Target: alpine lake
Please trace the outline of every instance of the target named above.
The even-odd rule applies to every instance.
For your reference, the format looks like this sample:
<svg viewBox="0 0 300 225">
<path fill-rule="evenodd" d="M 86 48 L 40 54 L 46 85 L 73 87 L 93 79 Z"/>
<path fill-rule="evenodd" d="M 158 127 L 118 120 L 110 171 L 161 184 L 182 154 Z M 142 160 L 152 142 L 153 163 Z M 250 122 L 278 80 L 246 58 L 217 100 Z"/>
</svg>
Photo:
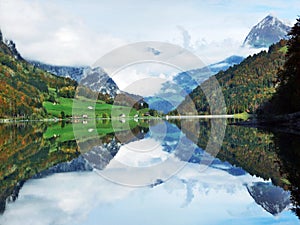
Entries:
<svg viewBox="0 0 300 225">
<path fill-rule="evenodd" d="M 299 224 L 300 208 L 300 135 L 296 132 L 284 132 L 280 130 L 256 128 L 232 125 L 234 119 L 198 119 L 166 120 L 150 119 L 124 119 L 112 120 L 108 119 L 49 122 L 24 122 L 0 124 L 0 213 L 0 225 L 18 224 L 39 225 L 90 225 L 129 224 L 133 225 L 160 224 L 186 225 L 203 224 Z"/>
</svg>

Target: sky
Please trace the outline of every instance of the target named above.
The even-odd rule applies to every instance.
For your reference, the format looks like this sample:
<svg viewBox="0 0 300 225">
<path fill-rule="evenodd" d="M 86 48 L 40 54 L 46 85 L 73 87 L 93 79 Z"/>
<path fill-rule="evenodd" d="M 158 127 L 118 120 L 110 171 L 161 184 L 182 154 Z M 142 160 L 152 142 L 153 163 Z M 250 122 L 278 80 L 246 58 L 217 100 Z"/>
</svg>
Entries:
<svg viewBox="0 0 300 225">
<path fill-rule="evenodd" d="M 121 1 L 113 0 L 109 1 L 57 0 L 47 1 L 39 0 L 0 0 L 0 28 L 7 39 L 12 39 L 16 44 L 23 57 L 57 65 L 92 65 L 95 61 L 115 48 L 131 43 L 143 41 L 161 41 L 178 45 L 196 54 L 201 60 L 207 64 L 219 61 L 231 55 L 247 55 L 252 52 L 240 47 L 251 28 L 266 16 L 271 13 L 275 15 L 282 20 L 288 20 L 293 23 L 299 14 L 300 4 L 299 0 L 286 1 L 282 0 L 258 0 L 248 1 L 226 0 L 216 0 L 204 1 L 194 0 L 176 1 L 172 0 L 160 1 L 153 1 L 131 0 Z"/>
</svg>

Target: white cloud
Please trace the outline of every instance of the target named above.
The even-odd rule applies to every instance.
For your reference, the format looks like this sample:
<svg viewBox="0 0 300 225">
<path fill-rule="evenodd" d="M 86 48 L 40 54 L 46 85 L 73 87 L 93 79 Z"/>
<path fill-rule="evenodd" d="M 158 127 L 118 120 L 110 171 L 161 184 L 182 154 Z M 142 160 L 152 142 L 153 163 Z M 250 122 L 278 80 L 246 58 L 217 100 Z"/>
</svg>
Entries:
<svg viewBox="0 0 300 225">
<path fill-rule="evenodd" d="M 52 2 L 29 1 L 21 0 L 14 0 L 10 1 L 0 1 L 0 26 L 3 32 L 4 36 L 15 41 L 19 50 L 24 57 L 41 61 L 53 64 L 64 65 L 76 64 L 81 65 L 94 63 L 98 58 L 112 49 L 125 44 L 124 40 L 114 37 L 109 34 L 102 33 L 98 33 L 88 28 L 81 18 L 75 16 L 71 13 L 63 9 L 62 5 Z"/>
<path fill-rule="evenodd" d="M 163 149 L 159 142 L 153 139 L 149 138 L 150 139 L 145 139 L 138 141 L 129 143 L 129 144 L 122 146 L 117 154 L 114 158 L 114 160 L 116 160 L 125 165 L 132 167 L 150 167 L 163 162 L 164 161 L 169 157 L 167 152 L 163 151 Z M 148 145 L 148 149 L 144 147 Z"/>
<path fill-rule="evenodd" d="M 155 63 L 145 62 L 135 64 L 127 66 L 121 70 L 117 71 L 112 77 L 120 89 L 127 92 L 136 94 L 144 96 L 150 96 L 158 92 L 161 88 L 163 83 L 167 81 L 171 81 L 174 76 L 180 72 L 178 69 L 168 65 L 163 64 L 159 62 Z M 139 56 L 143 59 L 143 53 Z"/>
<path fill-rule="evenodd" d="M 181 33 L 183 38 L 183 44 L 182 44 L 184 48 L 189 49 L 190 49 L 191 45 L 190 47 L 191 41 L 191 37 L 188 31 L 181 26 L 177 26 L 177 27 Z"/>
<path fill-rule="evenodd" d="M 5 36 L 14 40 L 23 56 L 55 64 L 91 64 L 102 55 L 123 44 L 139 41 L 165 41 L 181 45 L 189 50 L 196 49 L 197 55 L 200 50 L 205 54 L 199 53 L 201 57 L 207 57 L 207 63 L 222 59 L 227 51 L 227 56 L 233 52 L 239 55 L 237 51 L 242 50 L 237 48 L 242 42 L 252 26 L 269 13 L 274 12 L 279 18 L 293 20 L 297 17 L 300 2 L 295 0 L 290 1 L 276 0 L 271 2 L 267 0 L 255 0 L 250 2 L 233 0 L 225 1 L 216 0 L 212 1 L 192 1 L 175 2 L 170 0 L 164 1 L 144 1 L 132 0 L 122 1 L 114 0 L 107 2 L 92 0 L 87 3 L 83 1 L 61 1 L 57 0 L 49 1 L 23 0 L 1 0 L 0 5 L 0 26 Z M 204 48 L 199 50 L 199 45 Z M 229 45 L 224 47 L 224 43 Z M 205 42 L 209 43 L 203 46 Z"/>
<path fill-rule="evenodd" d="M 247 175 L 236 177 L 218 169 L 208 168 L 205 172 L 201 172 L 198 164 L 188 164 L 183 170 L 167 182 L 152 188 L 132 188 L 115 184 L 106 180 L 92 172 L 55 174 L 46 178 L 34 180 L 25 183 L 16 202 L 9 204 L 4 214 L 0 216 L 0 224 L 17 225 L 21 224 L 42 225 L 58 224 L 62 225 L 75 224 L 121 224 L 125 222 L 132 224 L 228 224 L 240 224 L 247 220 L 249 224 L 260 221 L 274 223 L 280 220 L 292 223 L 297 221 L 297 217 L 290 212 L 285 212 L 275 217 L 264 211 L 256 204 L 249 194 L 244 184 L 263 180 Z M 145 221 L 146 217 L 151 219 Z"/>
<path fill-rule="evenodd" d="M 208 65 L 222 60 L 230 56 L 235 55 L 247 57 L 247 56 L 252 55 L 266 49 L 258 49 L 247 47 L 249 46 L 242 47 L 242 42 L 237 40 L 231 39 L 225 39 L 221 41 L 216 41 L 206 42 L 206 44 L 201 44 L 197 45 L 197 43 L 195 43 L 193 51 L 198 55 L 198 57 Z"/>
</svg>

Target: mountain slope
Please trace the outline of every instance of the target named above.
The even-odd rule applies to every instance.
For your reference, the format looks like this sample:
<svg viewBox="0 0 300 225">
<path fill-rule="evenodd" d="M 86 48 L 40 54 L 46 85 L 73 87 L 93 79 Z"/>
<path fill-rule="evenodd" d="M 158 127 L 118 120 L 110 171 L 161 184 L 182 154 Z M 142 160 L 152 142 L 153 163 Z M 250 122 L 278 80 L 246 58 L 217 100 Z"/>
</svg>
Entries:
<svg viewBox="0 0 300 225">
<path fill-rule="evenodd" d="M 83 73 L 83 71 L 88 67 L 84 66 L 73 67 L 71 66 L 59 66 L 47 64 L 38 61 L 32 60 L 28 60 L 28 62 L 36 67 L 46 71 L 55 75 L 64 77 L 68 77 L 78 82 L 81 80 Z"/>
<path fill-rule="evenodd" d="M 219 62 L 212 64 L 211 64 L 208 66 L 210 70 L 213 74 L 215 74 L 221 71 L 221 70 L 225 71 L 226 70 L 230 67 L 235 66 L 233 65 L 240 64 L 245 58 L 241 56 L 240 56 L 233 55 Z"/>
<path fill-rule="evenodd" d="M 2 38 L 0 41 L 0 83 L 1 81 L 0 90 L 0 118 L 24 117 L 22 118 L 45 116 L 46 112 L 42 105 L 43 100 L 48 97 L 49 88 L 60 88 L 70 86 L 77 86 L 76 82 L 68 78 L 57 77 L 40 69 L 38 69 L 26 62 L 17 51 L 13 42 L 11 41 L 4 43 Z M 10 45 L 6 44 L 10 42 Z"/>
<path fill-rule="evenodd" d="M 76 67 L 68 66 L 59 66 L 47 64 L 38 61 L 34 61 L 30 60 L 29 62 L 36 67 L 61 77 L 68 77 L 79 82 L 88 86 L 93 90 L 101 93 L 105 95 L 106 94 L 110 95 L 110 97 L 115 97 L 120 90 L 116 84 L 108 75 L 103 69 L 99 68 L 93 68 L 86 66 L 80 66 Z"/>
<path fill-rule="evenodd" d="M 300 22 L 300 18 L 298 18 L 296 24 L 293 26 L 289 35 L 290 38 L 287 43 L 287 48 L 286 61 L 282 69 L 278 73 L 278 78 L 276 81 L 277 88 L 276 93 L 271 100 L 269 104 L 265 104 L 262 108 L 262 112 L 269 114 L 284 114 L 295 113 L 300 111 L 300 100 L 299 102 L 300 94 L 300 88 L 299 90 L 300 82 Z M 293 123 L 291 118 L 288 119 L 290 124 L 296 124 L 297 116 L 295 116 Z M 298 118 L 298 124 L 299 122 L 299 116 Z"/>
<path fill-rule="evenodd" d="M 231 56 L 221 61 L 213 64 L 206 67 L 180 73 L 175 76 L 172 81 L 165 82 L 162 86 L 161 90 L 154 96 L 146 97 L 145 101 L 149 104 L 150 108 L 161 111 L 167 113 L 172 110 L 176 108 L 184 99 L 187 94 L 188 94 L 200 84 L 213 75 L 219 72 L 219 71 L 228 69 L 228 68 L 240 63 L 244 58 L 240 56 Z"/>
<path fill-rule="evenodd" d="M 248 45 L 255 48 L 267 48 L 272 44 L 277 42 L 282 39 L 287 39 L 287 35 L 291 28 L 291 27 L 287 25 L 282 22 L 277 18 L 271 15 L 269 15 L 266 17 L 251 29 L 250 33 L 249 33 L 244 41 L 243 46 Z"/>
<path fill-rule="evenodd" d="M 278 70 L 282 67 L 285 61 L 286 45 L 286 41 L 283 40 L 269 48 L 268 52 L 262 51 L 261 53 L 250 56 L 238 65 L 230 68 L 224 72 L 223 70 L 214 76 L 218 80 L 223 92 L 224 97 L 227 108 L 227 113 L 231 114 L 236 113 L 240 113 L 246 111 L 252 113 L 256 111 L 260 105 L 270 99 L 275 91 L 274 84 Z M 203 93 L 201 88 L 209 88 L 209 79 L 191 92 L 189 96 L 193 102 L 199 114 L 210 114 L 210 109 L 206 97 Z M 190 100 L 187 98 L 179 106 L 180 111 L 189 111 Z M 212 90 L 211 95 L 213 96 L 214 92 Z M 210 98 L 212 96 L 206 96 Z"/>
<path fill-rule="evenodd" d="M 80 84 L 88 87 L 92 90 L 99 92 L 104 95 L 107 94 L 113 98 L 117 97 L 115 96 L 120 93 L 120 90 L 117 85 L 113 80 L 111 77 L 109 77 L 107 73 L 101 68 L 100 67 L 94 68 L 93 68 L 88 67 L 83 70 L 83 73 L 81 77 Z"/>
</svg>

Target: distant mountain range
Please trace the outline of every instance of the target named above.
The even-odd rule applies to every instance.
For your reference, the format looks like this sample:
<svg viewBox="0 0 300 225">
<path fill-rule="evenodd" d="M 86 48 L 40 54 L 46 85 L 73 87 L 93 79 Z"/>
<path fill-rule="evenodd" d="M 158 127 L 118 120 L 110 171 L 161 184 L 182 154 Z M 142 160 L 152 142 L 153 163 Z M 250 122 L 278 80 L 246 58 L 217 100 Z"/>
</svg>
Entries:
<svg viewBox="0 0 300 225">
<path fill-rule="evenodd" d="M 291 28 L 290 26 L 279 20 L 279 19 L 272 15 L 268 15 L 261 21 L 251 29 L 250 33 L 249 33 L 244 41 L 243 45 L 246 46 L 246 45 L 250 46 L 254 48 L 268 48 L 270 45 L 275 43 L 282 39 L 287 39 L 287 35 Z"/>
<path fill-rule="evenodd" d="M 48 64 L 33 60 L 26 60 L 30 63 L 36 67 L 53 74 L 59 76 L 68 77 L 79 82 L 81 79 L 83 75 L 83 71 L 89 67 L 85 66 L 62 66 L 52 65 Z"/>
<path fill-rule="evenodd" d="M 170 81 L 165 82 L 162 86 L 161 90 L 153 96 L 149 96 L 145 98 L 146 101 L 152 109 L 159 110 L 166 113 L 176 108 L 193 89 L 213 75 L 221 71 L 224 71 L 233 66 L 241 63 L 245 59 L 242 57 L 233 55 L 219 62 L 210 65 L 206 67 L 184 72 L 178 74 Z M 90 87 L 95 87 L 91 89 L 101 92 L 103 94 L 108 94 L 112 97 L 115 97 L 120 91 L 116 84 L 101 68 L 93 69 L 87 66 L 76 67 L 66 66 L 56 66 L 34 61 L 29 61 L 35 66 L 42 69 L 59 76 L 69 77 L 79 82 L 88 82 Z M 291 28 L 272 15 L 268 15 L 261 21 L 251 29 L 242 46 L 249 46 L 255 48 L 266 48 L 283 38 L 287 38 L 287 34 Z M 93 74 L 93 76 L 86 76 L 87 73 Z"/>
<path fill-rule="evenodd" d="M 172 110 L 176 108 L 184 99 L 186 95 L 187 95 L 200 84 L 213 75 L 223 70 L 224 71 L 230 67 L 240 63 L 245 59 L 240 56 L 231 56 L 217 63 L 212 64 L 206 67 L 193 70 L 185 72 L 182 72 L 174 76 L 172 81 L 165 82 L 162 86 L 161 90 L 155 96 L 145 97 L 145 101 L 149 104 L 150 108 L 161 111 L 167 113 Z"/>
<path fill-rule="evenodd" d="M 224 60 L 210 65 L 206 67 L 185 72 L 180 73 L 174 77 L 172 81 L 164 83 L 159 93 L 154 96 L 144 98 L 151 108 L 162 111 L 166 113 L 176 108 L 187 94 L 190 94 L 193 89 L 213 75 L 218 73 L 221 71 L 225 71 L 234 66 L 241 63 L 244 59 L 242 56 L 230 56 Z M 249 46 L 252 48 L 269 48 L 272 44 L 276 43 L 282 39 L 288 39 L 287 35 L 291 28 L 290 26 L 284 23 L 274 16 L 273 15 L 269 15 L 253 27 L 245 39 L 243 45 L 244 47 Z"/>
<path fill-rule="evenodd" d="M 208 66 L 210 70 L 213 74 L 215 74 L 222 70 L 224 71 L 228 69 L 228 68 L 233 66 L 237 64 L 240 64 L 244 59 L 244 57 L 240 56 L 233 55 L 219 62 L 212 64 Z"/>
<path fill-rule="evenodd" d="M 242 62 L 244 58 L 240 56 L 230 56 L 224 60 L 210 65 L 204 68 L 195 69 L 190 71 L 179 73 L 170 81 L 163 83 L 161 90 L 153 96 L 147 97 L 145 99 L 149 106 L 153 109 L 162 111 L 166 113 L 174 109 L 184 100 L 185 96 L 189 94 L 200 84 L 213 75 L 226 70 Z M 93 90 L 109 96 L 113 98 L 119 93 L 121 92 L 116 83 L 108 75 L 102 68 L 93 68 L 86 66 L 59 66 L 46 64 L 38 61 L 26 60 L 35 67 L 58 76 L 70 78 L 89 87 Z M 263 48 L 267 47 L 283 38 L 287 38 L 287 34 L 290 29 L 291 28 L 272 15 L 269 15 L 251 29 L 243 44 L 245 46 L 250 46 L 254 48 Z M 2 52 L 10 55 L 17 61 L 27 62 L 25 61 L 17 50 L 13 41 L 4 41 L 1 33 L 0 37 L 2 45 Z M 154 54 L 160 54 L 159 50 L 155 50 Z"/>
<path fill-rule="evenodd" d="M 115 82 L 111 79 L 103 69 L 99 67 L 97 68 L 93 68 L 86 66 L 60 66 L 47 64 L 37 61 L 29 60 L 30 63 L 36 67 L 51 73 L 58 76 L 64 77 L 68 77 L 76 81 L 81 84 L 89 87 L 93 90 L 99 92 L 103 94 L 107 94 L 114 98 L 120 91 L 118 87 Z"/>
</svg>

